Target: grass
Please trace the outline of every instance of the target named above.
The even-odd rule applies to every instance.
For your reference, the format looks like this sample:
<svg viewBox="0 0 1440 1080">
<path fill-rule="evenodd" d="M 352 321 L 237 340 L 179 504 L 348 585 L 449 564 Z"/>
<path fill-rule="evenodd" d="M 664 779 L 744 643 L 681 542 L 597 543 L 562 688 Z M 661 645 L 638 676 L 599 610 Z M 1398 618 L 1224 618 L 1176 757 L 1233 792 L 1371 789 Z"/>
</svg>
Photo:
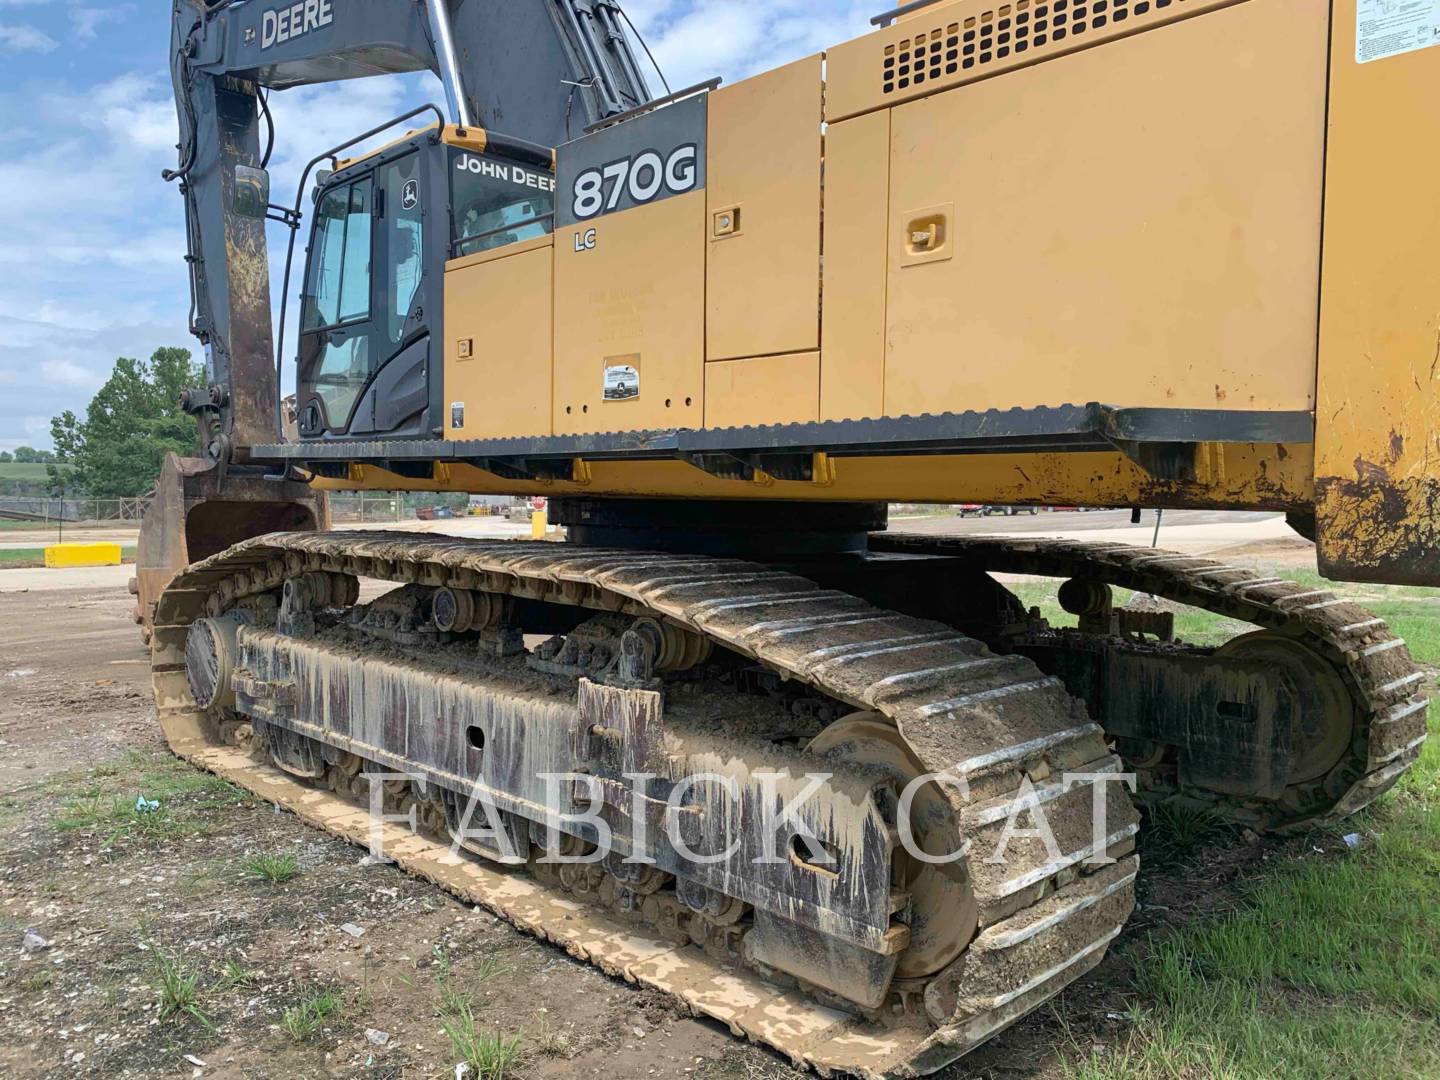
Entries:
<svg viewBox="0 0 1440 1080">
<path fill-rule="evenodd" d="M 536 1045 L 542 1054 L 553 1057 L 569 1057 L 571 1044 L 569 1035 L 564 1031 L 558 1029 L 551 1023 L 547 1009 L 542 1007 L 536 1013 L 537 1029 L 535 1039 Z"/>
<path fill-rule="evenodd" d="M 261 973 L 245 967 L 240 961 L 233 957 L 228 957 L 223 964 L 219 984 L 220 989 L 229 989 L 239 987 L 253 987 L 259 980 Z"/>
<path fill-rule="evenodd" d="M 244 875 L 251 880 L 272 885 L 277 885 L 290 881 L 300 874 L 299 862 L 293 854 L 255 856 L 246 860 L 242 865 Z"/>
<path fill-rule="evenodd" d="M 48 470 L 50 466 L 45 463 L 36 463 L 0 462 L 0 480 L 31 481 L 48 479 Z M 72 465 L 57 465 L 56 468 L 63 473 L 68 473 L 74 470 Z"/>
<path fill-rule="evenodd" d="M 456 1015 L 472 1007 L 472 998 L 479 987 L 495 978 L 509 973 L 511 969 L 494 957 L 482 957 L 472 969 L 467 969 L 462 983 L 454 970 L 453 963 L 447 951 L 439 944 L 431 948 L 436 971 L 436 981 L 442 1015 Z"/>
<path fill-rule="evenodd" d="M 484 1031 L 476 1021 L 471 997 L 477 987 L 511 970 L 494 957 L 483 957 L 466 975 L 465 986 L 459 986 L 453 961 L 444 947 L 437 944 L 432 949 L 442 1029 L 450 1041 L 457 1057 L 470 1067 L 475 1080 L 502 1080 L 520 1057 L 522 1036 L 505 1037 L 498 1031 Z M 550 1029 L 546 1019 L 541 1017 L 542 1048 L 548 1053 L 562 1054 L 567 1041 L 565 1036 Z"/>
<path fill-rule="evenodd" d="M 220 819 L 206 812 L 244 804 L 250 797 L 232 784 L 173 759 L 158 759 L 132 751 L 119 762 L 111 762 L 81 773 L 64 774 L 47 780 L 45 786 L 63 799 L 51 822 L 60 833 L 105 830 L 104 847 L 108 848 L 125 839 L 170 839 L 204 834 L 219 826 Z M 161 804 L 156 809 L 138 805 L 140 798 Z"/>
<path fill-rule="evenodd" d="M 65 804 L 55 817 L 53 823 L 58 831 L 66 832 L 104 828 L 105 836 L 102 846 L 108 849 L 124 839 L 175 839 L 207 831 L 207 824 L 190 816 L 178 817 L 165 802 L 155 809 L 144 808 L 128 796 L 109 796 L 99 793 L 83 795 Z"/>
<path fill-rule="evenodd" d="M 1149 839 L 1177 853 L 1187 853 L 1229 831 L 1234 831 L 1214 811 L 1203 807 L 1193 807 L 1180 803 L 1166 803 L 1154 807 L 1148 816 Z"/>
<path fill-rule="evenodd" d="M 1432 657 L 1431 663 L 1440 663 L 1440 591 L 1414 587 L 1335 583 L 1322 578 L 1316 572 L 1292 567 L 1274 568 L 1256 567 L 1290 579 L 1310 589 L 1331 589 L 1338 596 L 1357 601 L 1388 621 L 1392 630 L 1407 641 L 1416 657 Z M 1176 637 L 1192 645 L 1217 646 L 1233 637 L 1254 629 L 1250 625 L 1197 609 L 1185 607 L 1175 612 Z M 1077 618 L 1063 611 L 1058 602 L 1059 579 L 1030 579 L 1006 584 L 1027 608 L 1038 607 L 1042 616 L 1055 626 L 1074 627 Z M 1126 604 L 1134 594 L 1130 590 L 1115 588 L 1113 600 L 1117 607 Z"/>
<path fill-rule="evenodd" d="M 282 1029 L 296 1042 L 304 1041 L 319 1031 L 326 1021 L 344 1011 L 345 1004 L 343 996 L 334 990 L 317 990 L 313 991 L 296 1005 L 284 1011 L 281 1022 Z"/>
<path fill-rule="evenodd" d="M 511 1070 L 520 1058 L 522 1040 L 520 1036 L 507 1037 L 496 1031 L 485 1031 L 479 1026 L 469 1005 L 463 1005 L 442 1019 L 442 1029 L 449 1040 L 456 1056 L 469 1067 L 476 1080 L 504 1080 L 507 1070 Z"/>
<path fill-rule="evenodd" d="M 169 956 L 159 949 L 152 946 L 156 967 L 156 986 L 159 998 L 159 1014 L 162 1018 L 178 1014 L 188 1016 L 198 1021 L 207 1028 L 212 1026 L 208 1016 L 199 1008 L 197 987 L 198 975 L 189 969 L 180 959 Z"/>
</svg>

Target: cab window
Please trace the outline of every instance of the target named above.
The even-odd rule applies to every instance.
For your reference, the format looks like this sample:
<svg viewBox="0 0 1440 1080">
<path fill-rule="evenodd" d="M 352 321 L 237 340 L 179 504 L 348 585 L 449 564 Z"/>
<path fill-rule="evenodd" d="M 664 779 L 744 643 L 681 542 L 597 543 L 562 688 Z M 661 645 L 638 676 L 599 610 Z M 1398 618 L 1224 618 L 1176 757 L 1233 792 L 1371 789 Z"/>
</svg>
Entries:
<svg viewBox="0 0 1440 1080">
<path fill-rule="evenodd" d="M 546 235 L 553 230 L 555 178 L 549 171 L 517 163 L 495 155 L 454 150 L 451 161 L 453 224 L 452 257 L 459 257 Z"/>
<path fill-rule="evenodd" d="M 310 258 L 310 271 L 303 300 L 302 329 L 309 331 L 369 318 L 371 267 L 371 204 L 369 177 L 361 181 L 327 191 L 319 202 Z"/>
<path fill-rule="evenodd" d="M 419 154 L 411 153 L 379 169 L 377 184 L 384 192 L 383 204 L 385 316 L 388 339 L 394 345 L 402 341 L 423 276 L 423 214 Z"/>
</svg>

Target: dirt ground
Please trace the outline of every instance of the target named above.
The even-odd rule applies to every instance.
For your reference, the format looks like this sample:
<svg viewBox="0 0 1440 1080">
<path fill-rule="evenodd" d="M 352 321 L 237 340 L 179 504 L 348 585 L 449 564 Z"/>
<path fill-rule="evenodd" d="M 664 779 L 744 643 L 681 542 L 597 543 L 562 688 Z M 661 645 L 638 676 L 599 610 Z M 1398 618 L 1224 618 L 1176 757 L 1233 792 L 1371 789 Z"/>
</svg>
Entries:
<svg viewBox="0 0 1440 1080">
<path fill-rule="evenodd" d="M 691 1077 L 697 1080 L 771 1080 L 799 1076 L 767 1051 L 734 1040 L 721 1026 L 690 1018 L 658 995 L 612 980 L 427 884 L 413 880 L 170 758 L 152 719 L 146 653 L 129 618 L 131 597 L 113 583 L 97 590 L 0 592 L 0 1075 L 20 1077 L 453 1077 L 458 1059 L 441 1024 L 466 1002 L 480 1030 L 522 1039 L 516 1077 Z M 1088 1054 L 1122 1036 L 1130 953 L 1123 949 L 1066 994 L 943 1075 L 950 1077 L 1057 1077 L 1062 1055 Z M 1155 928 L 1223 906 L 1234 880 L 1265 858 L 1287 856 L 1285 844 L 1232 839 L 1183 861 L 1151 859 L 1139 909 L 1122 940 L 1139 943 Z M 245 864 L 258 856 L 291 856 L 298 874 L 278 885 L 252 879 Z M 194 979 L 189 1008 L 167 1013 L 160 992 L 167 963 L 173 977 Z M 326 1015 L 302 1028 L 292 1018 L 326 991 Z M 133 809 L 140 797 L 161 803 L 155 812 Z M 24 947 L 29 929 L 49 944 Z"/>
</svg>

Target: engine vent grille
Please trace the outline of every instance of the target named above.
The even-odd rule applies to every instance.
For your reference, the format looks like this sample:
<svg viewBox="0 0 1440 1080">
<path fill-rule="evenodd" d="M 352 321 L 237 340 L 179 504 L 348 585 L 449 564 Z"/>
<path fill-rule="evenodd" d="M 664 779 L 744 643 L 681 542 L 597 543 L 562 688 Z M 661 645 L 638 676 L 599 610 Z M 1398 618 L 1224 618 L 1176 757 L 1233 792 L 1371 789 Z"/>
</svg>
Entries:
<svg viewBox="0 0 1440 1080">
<path fill-rule="evenodd" d="M 1075 41 L 1088 34 L 1180 6 L 1185 0 L 1019 0 L 903 40 L 885 47 L 881 88 L 885 95 L 908 92 L 917 87 L 1002 61 L 1047 45 Z"/>
</svg>

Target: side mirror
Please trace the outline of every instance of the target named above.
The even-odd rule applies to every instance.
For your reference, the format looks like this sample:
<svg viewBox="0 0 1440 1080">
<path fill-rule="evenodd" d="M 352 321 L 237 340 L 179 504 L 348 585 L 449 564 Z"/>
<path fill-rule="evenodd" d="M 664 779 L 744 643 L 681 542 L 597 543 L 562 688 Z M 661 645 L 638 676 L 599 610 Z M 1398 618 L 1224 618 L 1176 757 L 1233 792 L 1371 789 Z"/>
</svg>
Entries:
<svg viewBox="0 0 1440 1080">
<path fill-rule="evenodd" d="M 238 164 L 235 168 L 235 181 L 232 202 L 232 211 L 239 216 L 258 219 L 266 219 L 270 202 L 270 176 L 265 170 Z"/>
<path fill-rule="evenodd" d="M 315 178 L 315 185 L 311 193 L 312 203 L 317 204 L 321 193 L 330 179 L 334 174 L 333 170 L 322 169 L 317 171 Z"/>
</svg>

